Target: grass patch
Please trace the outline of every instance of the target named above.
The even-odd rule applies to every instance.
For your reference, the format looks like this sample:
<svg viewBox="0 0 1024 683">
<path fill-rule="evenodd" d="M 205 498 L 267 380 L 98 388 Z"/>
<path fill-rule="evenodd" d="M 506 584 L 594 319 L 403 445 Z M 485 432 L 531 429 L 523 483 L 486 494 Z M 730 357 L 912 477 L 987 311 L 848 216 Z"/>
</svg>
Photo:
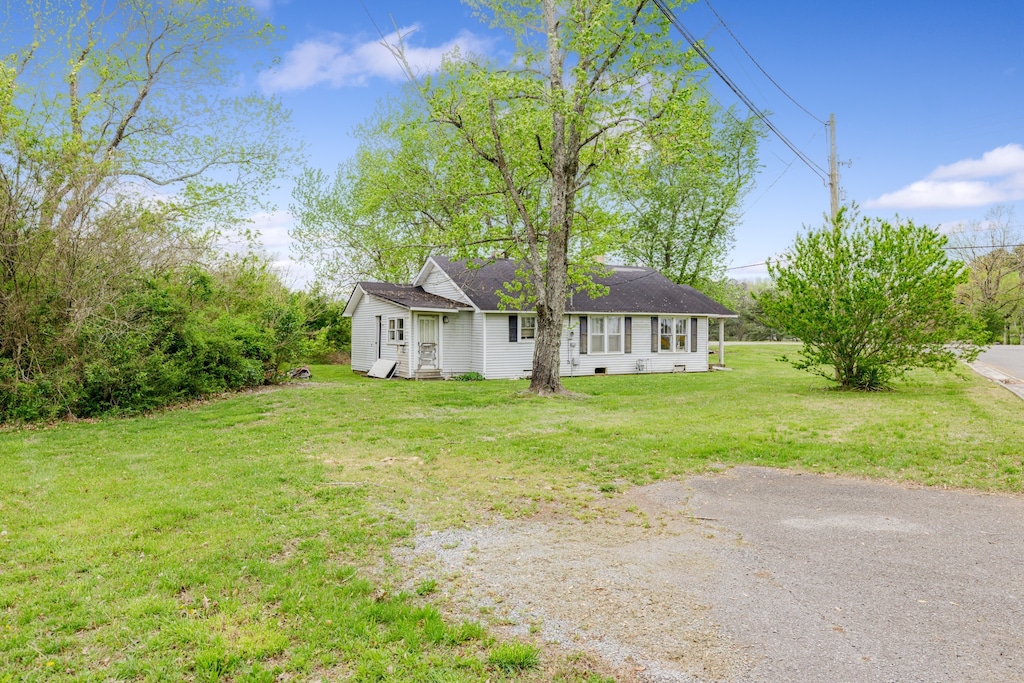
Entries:
<svg viewBox="0 0 1024 683">
<path fill-rule="evenodd" d="M 539 663 L 539 647 L 530 643 L 513 641 L 500 644 L 492 650 L 488 658 L 488 663 L 492 666 L 505 671 L 513 672 L 536 668 Z"/>
<path fill-rule="evenodd" d="M 0 432 L 0 681 L 109 680 L 270 681 L 286 673 L 294 679 L 427 680 L 538 679 L 540 670 L 507 668 L 491 660 L 500 649 L 476 623 L 448 623 L 430 603 L 438 586 L 429 580 L 407 595 L 396 588 L 402 579 L 388 561 L 390 547 L 407 542 L 418 523 L 436 528 L 473 523 L 492 515 L 515 517 L 554 507 L 585 517 L 622 487 L 734 464 L 755 464 L 995 491 L 1021 491 L 1024 403 L 1003 389 L 966 371 L 959 375 L 920 373 L 893 392 L 864 395 L 827 391 L 825 383 L 776 361 L 780 346 L 729 347 L 731 373 L 592 377 L 565 380 L 584 399 L 540 399 L 523 394 L 526 382 L 418 382 L 365 380 L 336 365 L 313 368 L 317 381 L 298 388 L 252 393 L 135 419 L 100 421 Z"/>
</svg>

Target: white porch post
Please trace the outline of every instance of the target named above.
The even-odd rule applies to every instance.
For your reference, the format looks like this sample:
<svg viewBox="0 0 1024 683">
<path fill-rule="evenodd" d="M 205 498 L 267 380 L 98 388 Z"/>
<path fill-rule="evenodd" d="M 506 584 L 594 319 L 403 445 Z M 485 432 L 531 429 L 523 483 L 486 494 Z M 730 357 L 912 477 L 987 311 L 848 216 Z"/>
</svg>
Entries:
<svg viewBox="0 0 1024 683">
<path fill-rule="evenodd" d="M 718 318 L 718 342 L 719 346 L 718 351 L 718 363 L 724 367 L 724 318 Z"/>
</svg>

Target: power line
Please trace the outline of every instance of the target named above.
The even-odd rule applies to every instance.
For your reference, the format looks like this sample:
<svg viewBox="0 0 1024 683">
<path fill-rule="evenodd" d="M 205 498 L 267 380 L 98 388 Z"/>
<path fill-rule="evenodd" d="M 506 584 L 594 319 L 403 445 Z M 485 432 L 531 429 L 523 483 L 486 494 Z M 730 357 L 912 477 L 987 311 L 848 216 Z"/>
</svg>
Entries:
<svg viewBox="0 0 1024 683">
<path fill-rule="evenodd" d="M 704 0 L 706 5 L 718 20 L 721 25 L 729 34 L 746 55 L 760 71 L 781 93 L 806 114 L 822 125 L 827 125 L 826 122 L 819 118 L 799 103 L 777 82 L 773 79 L 744 46 L 723 19 L 709 2 L 709 0 Z"/>
<path fill-rule="evenodd" d="M 757 263 L 727 268 L 725 270 L 727 271 L 745 269 L 759 266 L 766 265 L 767 261 L 763 261 Z"/>
<path fill-rule="evenodd" d="M 782 172 L 773 181 L 760 195 L 746 206 L 742 214 L 738 217 L 741 218 L 771 190 L 781 179 L 788 171 L 797 160 L 795 156 L 786 166 Z"/>
<path fill-rule="evenodd" d="M 990 249 L 997 249 L 1001 248 L 1004 249 L 1024 247 L 1024 244 L 992 244 L 988 245 L 970 245 L 960 246 L 948 245 L 942 248 L 952 250 Z"/>
<path fill-rule="evenodd" d="M 827 172 L 787 138 L 777 126 L 768 117 L 739 87 L 732 79 L 716 62 L 700 42 L 680 21 L 672 9 L 668 7 L 664 0 L 653 0 L 654 5 L 659 9 L 669 22 L 683 37 L 692 48 L 751 112 L 761 120 L 772 133 L 781 141 L 813 172 L 824 182 L 828 182 L 829 176 Z"/>
</svg>

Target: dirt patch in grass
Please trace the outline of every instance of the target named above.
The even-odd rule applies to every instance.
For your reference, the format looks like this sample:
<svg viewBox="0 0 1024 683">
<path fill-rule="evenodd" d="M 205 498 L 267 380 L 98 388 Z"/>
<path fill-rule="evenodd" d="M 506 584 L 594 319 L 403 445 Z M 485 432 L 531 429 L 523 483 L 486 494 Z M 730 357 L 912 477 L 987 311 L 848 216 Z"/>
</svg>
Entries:
<svg viewBox="0 0 1024 683">
<path fill-rule="evenodd" d="M 411 569 L 410 587 L 428 579 L 439 579 L 443 606 L 455 617 L 481 620 L 497 632 L 510 637 L 533 639 L 567 658 L 580 651 L 604 661 L 618 680 L 660 681 L 729 680 L 749 667 L 744 655 L 709 619 L 709 606 L 702 602 L 700 586 L 715 575 L 716 562 L 707 550 L 707 543 L 737 543 L 736 538 L 715 538 L 705 525 L 695 524 L 686 511 L 686 491 L 681 484 L 670 482 L 629 490 L 624 495 L 602 500 L 601 513 L 589 523 L 567 514 L 553 514 L 471 528 L 420 534 L 412 547 L 398 551 L 398 560 Z"/>
</svg>

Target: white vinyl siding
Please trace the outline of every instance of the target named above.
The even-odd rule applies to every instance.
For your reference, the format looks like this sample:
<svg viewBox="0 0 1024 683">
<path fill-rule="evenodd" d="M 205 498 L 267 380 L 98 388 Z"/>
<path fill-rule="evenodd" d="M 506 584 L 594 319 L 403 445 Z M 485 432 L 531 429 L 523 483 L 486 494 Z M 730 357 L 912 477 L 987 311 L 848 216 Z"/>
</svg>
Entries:
<svg viewBox="0 0 1024 683">
<path fill-rule="evenodd" d="M 594 353 L 580 354 L 579 341 L 579 315 L 565 315 L 560 353 L 561 361 L 560 371 L 563 377 L 576 376 L 593 376 L 597 368 L 604 368 L 607 374 L 634 374 L 638 372 L 638 360 L 645 373 L 670 373 L 678 370 L 676 366 L 685 366 L 686 373 L 708 371 L 708 319 L 704 317 L 697 318 L 698 343 L 696 352 L 652 353 L 650 349 L 650 314 L 632 314 L 632 353 Z M 487 337 L 486 360 L 484 365 L 480 348 L 475 346 L 482 334 L 474 332 L 474 367 L 485 367 L 485 371 L 476 370 L 489 379 L 516 379 L 528 376 L 532 363 L 534 344 L 509 341 L 508 313 L 477 313 L 485 320 Z M 622 320 L 621 344 L 625 347 L 624 316 L 614 316 Z M 596 317 L 609 318 L 590 314 L 588 318 L 588 335 L 591 321 Z M 574 367 L 569 360 L 574 358 L 578 362 Z"/>
<path fill-rule="evenodd" d="M 508 313 L 463 312 L 448 313 L 449 323 L 441 325 L 441 370 L 445 377 L 472 371 L 491 379 L 516 379 L 528 376 L 532 365 L 535 343 L 509 342 Z M 594 376 L 596 368 L 603 368 L 607 374 L 632 374 L 638 371 L 638 360 L 644 372 L 668 373 L 684 365 L 687 372 L 708 371 L 708 318 L 697 317 L 697 348 L 695 352 L 651 353 L 651 314 L 631 314 L 632 337 L 631 352 L 595 353 L 580 354 L 579 315 L 565 315 L 561 349 L 561 375 Z M 352 369 L 365 373 L 377 359 L 376 317 L 381 315 L 384 343 L 381 347 L 381 357 L 399 361 L 398 374 L 402 377 L 410 377 L 407 347 L 414 328 L 410 312 L 402 307 L 367 294 L 356 306 L 352 316 Z M 387 343 L 387 318 L 404 316 L 408 343 L 404 346 Z M 621 343 L 625 347 L 625 315 L 604 316 L 589 314 L 588 320 L 613 317 L 621 321 L 621 336 L 611 335 L 616 341 L 608 342 L 610 327 L 606 325 L 604 339 L 611 349 Z"/>
<path fill-rule="evenodd" d="M 441 360 L 441 371 L 446 376 L 461 375 L 472 371 L 481 372 L 475 369 L 474 360 L 474 314 L 468 310 L 457 313 L 447 313 L 448 323 L 443 323 L 443 316 L 441 329 L 443 352 Z"/>
<path fill-rule="evenodd" d="M 478 373 L 485 376 L 488 376 L 486 365 L 487 365 L 487 355 L 489 352 L 489 345 L 485 343 L 485 330 L 487 314 L 477 311 L 472 314 L 472 346 L 470 371 Z"/>
<path fill-rule="evenodd" d="M 685 366 L 685 372 L 703 372 L 709 370 L 708 355 L 708 317 L 697 317 L 697 350 L 693 352 L 651 352 L 651 317 L 668 317 L 649 314 L 631 314 L 632 340 L 630 353 L 593 353 L 588 347 L 588 353 L 580 354 L 579 345 L 571 346 L 574 340 L 569 339 L 568 330 L 579 332 L 579 315 L 567 316 L 569 322 L 563 333 L 561 352 L 561 373 L 563 377 L 576 376 L 594 376 L 597 368 L 604 368 L 605 374 L 635 374 L 641 366 L 644 373 L 669 373 L 677 371 L 677 366 Z M 594 317 L 607 317 L 588 313 L 588 337 Z M 571 358 L 576 360 L 575 367 L 571 362 Z"/>
<path fill-rule="evenodd" d="M 487 347 L 486 352 L 486 367 L 485 378 L 521 378 L 527 376 L 531 370 L 535 344 L 509 341 L 509 313 L 486 313 L 485 318 Z"/>
<path fill-rule="evenodd" d="M 430 272 L 423 281 L 419 283 L 423 288 L 427 292 L 453 300 L 461 302 L 471 306 L 472 303 L 449 277 L 441 269 L 431 265 Z"/>
<path fill-rule="evenodd" d="M 388 301 L 366 294 L 361 299 L 353 312 L 352 322 L 351 366 L 354 371 L 367 372 L 378 357 L 399 361 L 398 375 L 408 377 L 409 369 L 404 347 L 387 343 L 387 318 L 403 317 L 406 321 L 404 325 L 409 326 L 408 310 Z M 377 338 L 379 316 L 383 329 L 381 333 L 382 339 Z"/>
</svg>

